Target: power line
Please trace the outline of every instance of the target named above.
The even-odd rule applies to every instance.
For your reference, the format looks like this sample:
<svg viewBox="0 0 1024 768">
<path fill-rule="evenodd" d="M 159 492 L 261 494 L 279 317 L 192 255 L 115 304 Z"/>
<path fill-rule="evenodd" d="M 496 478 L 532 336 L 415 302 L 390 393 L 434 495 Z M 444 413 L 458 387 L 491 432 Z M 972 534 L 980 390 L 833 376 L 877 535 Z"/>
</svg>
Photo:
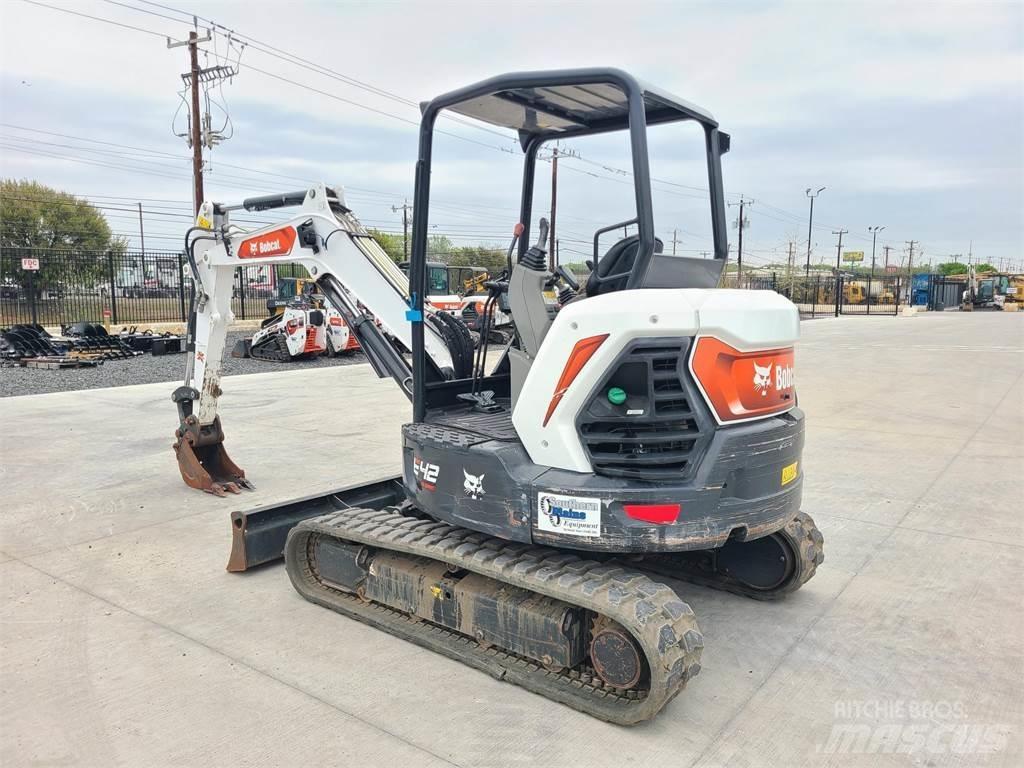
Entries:
<svg viewBox="0 0 1024 768">
<path fill-rule="evenodd" d="M 166 39 L 167 35 L 151 30 L 119 22 L 113 20 L 47 4 L 36 0 L 22 0 L 22 2 L 88 19 L 105 23 L 123 28 L 148 34 Z"/>
</svg>

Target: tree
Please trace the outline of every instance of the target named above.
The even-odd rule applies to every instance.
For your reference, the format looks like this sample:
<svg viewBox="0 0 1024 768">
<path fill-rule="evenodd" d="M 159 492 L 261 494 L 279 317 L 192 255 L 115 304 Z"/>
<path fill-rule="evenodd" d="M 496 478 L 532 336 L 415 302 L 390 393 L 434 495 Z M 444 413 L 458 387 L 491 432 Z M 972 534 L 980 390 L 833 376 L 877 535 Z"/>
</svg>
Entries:
<svg viewBox="0 0 1024 768">
<path fill-rule="evenodd" d="M 463 246 L 452 249 L 447 263 L 452 266 L 481 266 L 494 276 L 507 267 L 507 253 L 497 246 L 476 245 L 478 246 Z"/>
<path fill-rule="evenodd" d="M 451 240 L 443 235 L 429 235 L 427 243 L 427 260 L 447 261 L 453 249 L 453 244 Z"/>
<path fill-rule="evenodd" d="M 370 234 L 394 262 L 400 263 L 406 260 L 403 239 L 403 235 L 396 235 L 387 233 L 377 229 L 370 228 L 368 230 Z"/>
<path fill-rule="evenodd" d="M 69 264 L 46 258 L 47 252 L 56 249 L 75 252 L 92 251 L 101 253 L 110 250 L 121 253 L 127 245 L 123 239 L 114 237 L 102 213 L 87 201 L 29 180 L 3 179 L 0 183 L 0 246 L 10 258 L 9 273 L 18 284 L 26 285 L 26 276 L 21 268 L 21 256 L 35 256 L 40 258 L 40 269 L 33 278 L 37 290 L 57 285 L 62 278 L 67 280 L 70 275 Z M 103 264 L 99 259 L 75 260 L 74 279 L 83 283 L 94 282 L 102 272 Z"/>
</svg>

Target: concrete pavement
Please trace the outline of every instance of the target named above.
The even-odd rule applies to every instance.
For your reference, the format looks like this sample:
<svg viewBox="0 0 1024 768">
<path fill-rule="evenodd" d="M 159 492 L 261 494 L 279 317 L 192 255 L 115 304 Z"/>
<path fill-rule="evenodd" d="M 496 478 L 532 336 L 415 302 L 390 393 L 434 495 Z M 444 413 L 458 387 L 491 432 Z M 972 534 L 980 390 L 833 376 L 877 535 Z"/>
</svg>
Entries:
<svg viewBox="0 0 1024 768">
<path fill-rule="evenodd" d="M 258 492 L 226 501 L 190 491 L 179 482 L 170 448 L 175 419 L 167 384 L 0 399 L 3 506 L 0 525 L 0 765 L 130 765 L 558 765 L 562 766 L 1019 765 L 1024 759 L 1022 564 L 1021 480 L 1024 465 L 1024 317 L 995 313 L 947 313 L 906 318 L 843 318 L 805 323 L 797 358 L 800 403 L 808 411 L 805 506 L 825 534 L 826 561 L 808 586 L 782 604 L 763 604 L 697 587 L 673 584 L 696 612 L 707 642 L 700 676 L 653 721 L 631 729 L 609 726 L 305 602 L 295 593 L 279 565 L 228 575 L 229 511 L 398 473 L 400 426 L 410 409 L 395 387 L 363 365 L 226 378 L 222 412 L 229 453 L 257 484 Z"/>
</svg>

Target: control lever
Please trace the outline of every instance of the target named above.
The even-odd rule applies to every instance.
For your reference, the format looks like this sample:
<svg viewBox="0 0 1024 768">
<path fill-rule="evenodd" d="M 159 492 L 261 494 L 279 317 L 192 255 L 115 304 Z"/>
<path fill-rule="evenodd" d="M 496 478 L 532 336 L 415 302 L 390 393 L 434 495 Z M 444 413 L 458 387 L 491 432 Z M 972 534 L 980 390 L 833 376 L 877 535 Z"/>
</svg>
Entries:
<svg viewBox="0 0 1024 768">
<path fill-rule="evenodd" d="M 574 291 L 578 291 L 580 286 L 578 282 L 569 270 L 563 265 L 557 265 L 556 271 L 566 284 Z"/>
<path fill-rule="evenodd" d="M 548 237 L 549 227 L 548 219 L 541 217 L 539 224 L 539 235 L 537 243 L 534 248 L 546 252 L 546 245 Z"/>
<path fill-rule="evenodd" d="M 515 225 L 512 239 L 507 252 L 507 275 L 511 275 L 512 269 L 512 256 L 520 237 L 525 229 L 523 224 L 520 222 Z"/>
</svg>

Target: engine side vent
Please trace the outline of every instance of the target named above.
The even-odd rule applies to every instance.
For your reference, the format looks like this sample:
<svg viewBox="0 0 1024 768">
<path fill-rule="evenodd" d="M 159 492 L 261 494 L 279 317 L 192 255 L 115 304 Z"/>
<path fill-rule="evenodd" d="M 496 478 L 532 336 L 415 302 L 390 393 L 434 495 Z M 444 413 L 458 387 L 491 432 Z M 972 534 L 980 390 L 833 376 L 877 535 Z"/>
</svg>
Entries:
<svg viewBox="0 0 1024 768">
<path fill-rule="evenodd" d="M 642 344 L 626 351 L 592 398 L 578 420 L 580 437 L 596 474 L 650 481 L 677 481 L 688 477 L 698 454 L 702 435 L 700 423 L 683 380 L 688 339 L 661 345 Z M 613 389 L 622 389 L 627 395 L 625 402 L 614 403 L 607 395 Z"/>
</svg>

